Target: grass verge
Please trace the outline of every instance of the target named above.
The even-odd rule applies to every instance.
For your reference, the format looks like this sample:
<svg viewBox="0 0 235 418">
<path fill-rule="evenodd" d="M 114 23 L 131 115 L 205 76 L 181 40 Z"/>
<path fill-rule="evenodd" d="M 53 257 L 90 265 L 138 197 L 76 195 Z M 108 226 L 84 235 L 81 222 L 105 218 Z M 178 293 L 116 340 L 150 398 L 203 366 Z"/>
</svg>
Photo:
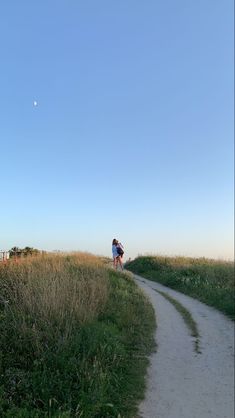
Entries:
<svg viewBox="0 0 235 418">
<path fill-rule="evenodd" d="M 200 336 L 198 330 L 197 324 L 193 318 L 190 312 L 178 301 L 177 300 L 166 293 L 155 289 L 155 291 L 159 293 L 160 294 L 171 303 L 180 314 L 185 322 L 190 331 L 191 335 L 191 336 L 195 337 L 195 350 L 197 353 L 201 353 L 200 350 L 199 346 L 200 340 L 199 341 Z"/>
<path fill-rule="evenodd" d="M 132 417 L 136 415 L 138 401 L 143 397 L 145 386 L 144 377 L 148 363 L 147 356 L 154 348 L 153 332 L 155 328 L 155 318 L 153 308 L 131 278 L 126 274 L 119 274 L 106 268 L 102 262 L 96 257 L 81 254 L 71 256 L 41 257 L 15 264 L 11 263 L 0 267 L 0 416 L 8 418 L 74 417 L 91 418 L 120 417 Z"/>
<path fill-rule="evenodd" d="M 173 257 L 152 256 L 141 256 L 126 264 L 125 268 L 148 279 L 159 282 L 164 285 L 177 290 L 198 299 L 203 302 L 218 309 L 233 319 L 235 318 L 234 291 L 234 263 L 230 262 L 220 261 L 203 258 Z"/>
</svg>

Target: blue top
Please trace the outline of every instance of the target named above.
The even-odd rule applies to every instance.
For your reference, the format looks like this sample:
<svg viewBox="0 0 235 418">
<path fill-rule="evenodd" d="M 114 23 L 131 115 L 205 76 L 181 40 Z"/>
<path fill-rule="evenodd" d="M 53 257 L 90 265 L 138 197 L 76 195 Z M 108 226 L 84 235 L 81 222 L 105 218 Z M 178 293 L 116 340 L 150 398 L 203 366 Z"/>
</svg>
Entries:
<svg viewBox="0 0 235 418">
<path fill-rule="evenodd" d="M 118 257 L 116 256 L 120 256 L 119 255 L 117 251 L 117 246 L 116 245 L 112 245 L 112 250 L 113 258 Z"/>
</svg>

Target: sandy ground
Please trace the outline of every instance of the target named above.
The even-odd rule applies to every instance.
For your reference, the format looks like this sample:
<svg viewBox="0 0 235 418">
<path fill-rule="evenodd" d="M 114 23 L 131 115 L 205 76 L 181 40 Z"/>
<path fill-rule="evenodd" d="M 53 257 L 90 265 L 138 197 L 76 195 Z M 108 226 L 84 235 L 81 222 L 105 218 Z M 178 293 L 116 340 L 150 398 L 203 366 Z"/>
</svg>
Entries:
<svg viewBox="0 0 235 418">
<path fill-rule="evenodd" d="M 139 407 L 141 417 L 146 418 L 234 418 L 234 323 L 222 314 L 192 298 L 161 285 L 135 275 L 135 280 L 149 297 L 155 310 L 157 318 L 157 328 L 156 332 L 157 352 L 150 357 L 150 366 L 148 372 L 146 397 Z M 153 289 L 165 292 L 176 299 L 190 311 L 197 324 L 200 335 L 200 355 L 195 352 L 194 338 L 190 336 L 190 332 L 180 315 L 171 303 Z"/>
</svg>

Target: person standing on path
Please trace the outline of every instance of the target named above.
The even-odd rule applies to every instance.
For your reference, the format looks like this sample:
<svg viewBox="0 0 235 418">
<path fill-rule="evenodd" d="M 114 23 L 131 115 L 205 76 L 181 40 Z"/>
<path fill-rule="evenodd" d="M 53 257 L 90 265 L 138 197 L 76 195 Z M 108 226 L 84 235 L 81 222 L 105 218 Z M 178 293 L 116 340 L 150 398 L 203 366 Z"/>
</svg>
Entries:
<svg viewBox="0 0 235 418">
<path fill-rule="evenodd" d="M 122 244 L 118 242 L 118 240 L 117 239 L 113 239 L 112 243 L 112 247 L 113 263 L 115 269 L 117 269 L 118 265 L 118 263 L 123 271 L 123 267 L 122 258 L 124 253 Z"/>
</svg>

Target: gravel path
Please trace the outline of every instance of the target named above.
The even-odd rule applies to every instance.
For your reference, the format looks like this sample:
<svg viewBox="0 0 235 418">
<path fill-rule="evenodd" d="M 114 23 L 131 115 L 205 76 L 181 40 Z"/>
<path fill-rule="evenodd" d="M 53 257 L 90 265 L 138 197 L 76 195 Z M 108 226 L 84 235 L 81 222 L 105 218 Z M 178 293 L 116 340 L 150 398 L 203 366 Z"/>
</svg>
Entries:
<svg viewBox="0 0 235 418">
<path fill-rule="evenodd" d="M 157 329 L 156 333 L 157 351 L 151 356 L 147 384 L 146 398 L 140 405 L 140 415 L 144 418 L 234 418 L 234 323 L 218 311 L 192 298 L 161 285 L 135 275 L 135 279 L 138 284 L 150 298 L 157 316 Z M 166 293 L 178 301 L 189 310 L 197 324 L 200 335 L 200 354 L 195 352 L 195 342 L 181 316 L 172 304 L 161 295 L 155 291 L 155 289 Z"/>
</svg>

